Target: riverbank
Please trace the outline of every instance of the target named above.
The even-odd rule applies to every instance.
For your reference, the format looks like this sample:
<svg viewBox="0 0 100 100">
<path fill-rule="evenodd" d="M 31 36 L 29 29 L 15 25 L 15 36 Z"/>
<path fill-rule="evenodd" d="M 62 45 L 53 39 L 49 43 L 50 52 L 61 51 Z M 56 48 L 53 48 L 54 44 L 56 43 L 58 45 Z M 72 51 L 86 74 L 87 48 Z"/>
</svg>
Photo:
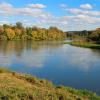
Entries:
<svg viewBox="0 0 100 100">
<path fill-rule="evenodd" d="M 100 49 L 100 44 L 93 43 L 89 42 L 77 42 L 73 41 L 75 42 L 66 42 L 63 44 L 69 44 L 74 46 L 87 48 Z"/>
<path fill-rule="evenodd" d="M 90 92 L 86 90 L 77 90 L 69 87 L 57 86 L 53 85 L 52 82 L 50 82 L 46 80 L 36 79 L 38 78 L 29 75 L 21 74 L 15 72 L 11 72 L 7 70 L 3 69 L 0 69 L 0 100 L 100 100 L 100 97 L 98 96 L 94 93 Z"/>
</svg>

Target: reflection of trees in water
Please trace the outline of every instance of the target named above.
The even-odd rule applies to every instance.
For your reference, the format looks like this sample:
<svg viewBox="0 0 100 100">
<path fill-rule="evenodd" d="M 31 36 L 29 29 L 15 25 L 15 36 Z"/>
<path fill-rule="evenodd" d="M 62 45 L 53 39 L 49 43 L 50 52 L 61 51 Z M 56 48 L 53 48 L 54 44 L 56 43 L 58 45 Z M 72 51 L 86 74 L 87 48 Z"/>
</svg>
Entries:
<svg viewBox="0 0 100 100">
<path fill-rule="evenodd" d="M 35 50 L 33 51 L 37 50 L 35 51 L 40 50 L 44 48 L 56 48 L 60 46 L 61 46 L 61 42 L 57 42 L 53 41 L 54 42 L 48 41 L 36 41 L 38 42 L 34 41 L 1 41 L 0 44 L 0 52 L 4 54 L 4 55 L 9 54 L 15 53 L 17 56 L 20 56 L 22 53 L 23 52 L 26 50 Z"/>
<path fill-rule="evenodd" d="M 4 55 L 9 54 L 13 54 L 14 53 L 19 56 L 21 55 L 21 52 L 23 52 L 24 46 L 25 44 L 21 42 L 17 41 L 2 41 L 1 43 L 0 41 L 1 46 L 0 44 L 0 52 L 4 54 Z"/>
</svg>

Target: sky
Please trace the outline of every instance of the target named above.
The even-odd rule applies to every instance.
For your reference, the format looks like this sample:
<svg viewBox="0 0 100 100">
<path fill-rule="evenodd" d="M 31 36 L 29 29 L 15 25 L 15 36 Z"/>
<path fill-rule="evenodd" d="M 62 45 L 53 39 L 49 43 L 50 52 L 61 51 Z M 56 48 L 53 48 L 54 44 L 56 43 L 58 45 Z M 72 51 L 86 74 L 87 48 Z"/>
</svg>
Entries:
<svg viewBox="0 0 100 100">
<path fill-rule="evenodd" d="M 100 27 L 100 0 L 0 0 L 0 25 L 5 24 L 12 24 L 12 25 L 16 23 L 17 22 L 22 22 L 24 26 L 35 26 L 40 27 L 47 28 L 51 26 L 55 26 L 63 30 L 64 31 L 72 31 L 89 30 L 93 30 L 96 28 Z"/>
</svg>

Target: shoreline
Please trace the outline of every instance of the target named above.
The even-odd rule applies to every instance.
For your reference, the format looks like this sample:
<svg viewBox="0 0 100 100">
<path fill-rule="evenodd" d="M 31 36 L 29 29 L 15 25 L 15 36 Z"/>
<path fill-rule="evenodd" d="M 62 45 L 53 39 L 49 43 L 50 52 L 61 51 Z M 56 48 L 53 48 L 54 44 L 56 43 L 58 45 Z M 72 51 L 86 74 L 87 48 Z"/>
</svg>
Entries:
<svg viewBox="0 0 100 100">
<path fill-rule="evenodd" d="M 89 42 L 64 42 L 64 44 L 68 44 L 74 46 L 87 48 L 96 49 L 100 49 L 100 44 L 97 44 Z"/>
<path fill-rule="evenodd" d="M 6 69 L 2 69 L 1 67 L 0 72 L 0 100 L 14 100 L 12 99 L 16 98 L 16 100 L 21 100 L 19 99 L 27 100 L 25 99 L 30 100 L 70 100 L 68 99 L 73 100 L 100 100 L 100 97 L 96 95 L 97 94 L 90 91 L 86 90 L 81 90 L 80 88 L 80 90 L 69 87 L 61 86 L 56 86 L 51 82 L 44 79 L 40 79 L 30 75 L 17 73 L 18 72 L 12 72 Z"/>
</svg>

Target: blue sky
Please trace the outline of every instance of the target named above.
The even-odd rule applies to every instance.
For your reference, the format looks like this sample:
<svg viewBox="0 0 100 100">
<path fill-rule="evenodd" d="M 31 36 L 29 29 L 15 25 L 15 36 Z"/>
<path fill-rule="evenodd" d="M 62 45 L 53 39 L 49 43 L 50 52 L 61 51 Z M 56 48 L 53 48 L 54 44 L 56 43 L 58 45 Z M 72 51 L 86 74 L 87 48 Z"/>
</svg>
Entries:
<svg viewBox="0 0 100 100">
<path fill-rule="evenodd" d="M 55 26 L 65 31 L 80 30 L 92 30 L 98 27 L 100 27 L 100 0 L 0 0 L 0 24 L 6 24 L 4 23 L 10 24 L 14 24 L 18 21 L 20 21 L 26 26 L 33 26 L 44 27 Z"/>
</svg>

